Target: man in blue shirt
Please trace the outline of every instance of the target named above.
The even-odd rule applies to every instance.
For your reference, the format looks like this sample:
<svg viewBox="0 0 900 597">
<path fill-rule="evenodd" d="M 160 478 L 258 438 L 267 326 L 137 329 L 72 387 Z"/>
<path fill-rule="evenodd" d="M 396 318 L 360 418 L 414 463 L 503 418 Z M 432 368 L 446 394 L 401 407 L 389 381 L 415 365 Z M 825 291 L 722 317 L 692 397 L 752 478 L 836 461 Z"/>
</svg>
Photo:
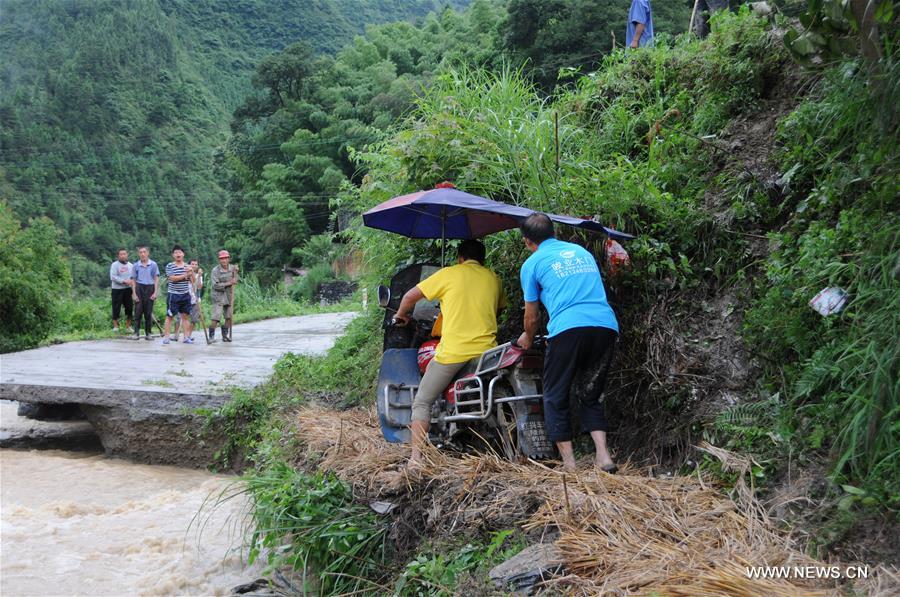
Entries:
<svg viewBox="0 0 900 597">
<path fill-rule="evenodd" d="M 608 452 L 606 441 L 607 424 L 602 396 L 619 329 L 615 315 L 608 303 L 597 263 L 591 254 L 581 246 L 555 239 L 552 221 L 545 214 L 532 214 L 520 225 L 525 245 L 533 253 L 523 264 L 520 274 L 525 304 L 524 331 L 518 340 L 519 346 L 530 348 L 540 323 L 539 300 L 549 312 L 547 348 L 543 372 L 544 414 L 548 435 L 557 445 L 566 471 L 574 472 L 576 468 L 572 444 L 569 395 L 573 380 L 579 378 L 581 427 L 590 433 L 596 448 L 595 465 L 605 471 L 613 474 L 617 469 Z"/>
<path fill-rule="evenodd" d="M 652 16 L 652 9 L 650 4 L 650 0 L 632 0 L 631 6 L 629 11 L 628 20 L 626 31 L 626 46 L 632 49 L 649 45 L 653 42 L 654 34 Z"/>
<path fill-rule="evenodd" d="M 126 320 L 126 329 L 131 327 L 133 308 L 133 300 L 132 279 L 133 264 L 128 261 L 128 252 L 123 248 L 118 250 L 116 261 L 112 262 L 109 273 L 111 284 L 112 314 L 113 332 L 119 332 L 119 316 L 121 308 L 124 307 Z"/>
<path fill-rule="evenodd" d="M 158 264 L 149 258 L 149 248 L 141 245 L 138 249 L 139 260 L 133 264 L 132 275 L 133 283 L 132 287 L 133 297 L 136 306 L 134 320 L 135 325 L 133 338 L 136 340 L 140 338 L 141 320 L 143 316 L 145 324 L 145 340 L 151 340 L 151 332 L 153 320 L 153 306 L 158 294 L 159 272 Z"/>
</svg>

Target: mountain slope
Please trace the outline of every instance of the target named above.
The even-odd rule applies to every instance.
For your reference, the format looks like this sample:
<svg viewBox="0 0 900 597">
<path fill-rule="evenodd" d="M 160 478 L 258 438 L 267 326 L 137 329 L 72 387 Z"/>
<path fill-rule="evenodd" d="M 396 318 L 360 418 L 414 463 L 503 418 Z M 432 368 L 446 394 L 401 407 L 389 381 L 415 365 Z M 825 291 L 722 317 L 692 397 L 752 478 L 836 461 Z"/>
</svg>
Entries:
<svg viewBox="0 0 900 597">
<path fill-rule="evenodd" d="M 296 0 L 277 3 L 225 1 L 141 0 L 126 3 L 102 0 L 64 2 L 5 1 L 0 29 L 0 52 L 5 56 L 0 75 L 0 196 L 21 220 L 47 215 L 64 231 L 64 243 L 72 249 L 71 263 L 76 286 L 104 286 L 106 265 L 118 247 L 148 243 L 161 260 L 175 241 L 186 245 L 188 253 L 208 256 L 218 244 L 216 224 L 222 213 L 221 191 L 214 170 L 216 148 L 224 139 L 232 109 L 250 88 L 250 75 L 261 58 L 302 38 L 321 51 L 333 51 L 363 31 L 364 24 L 420 16 L 437 7 L 435 0 L 331 0 L 314 3 Z"/>
</svg>

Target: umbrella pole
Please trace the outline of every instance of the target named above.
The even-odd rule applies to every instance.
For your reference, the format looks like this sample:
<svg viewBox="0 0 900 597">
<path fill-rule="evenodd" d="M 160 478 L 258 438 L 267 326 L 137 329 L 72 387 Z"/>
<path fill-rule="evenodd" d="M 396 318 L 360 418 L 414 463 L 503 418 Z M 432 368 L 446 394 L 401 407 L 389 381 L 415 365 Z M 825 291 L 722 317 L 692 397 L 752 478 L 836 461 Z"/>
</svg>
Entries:
<svg viewBox="0 0 900 597">
<path fill-rule="evenodd" d="M 442 230 L 441 243 L 441 267 L 445 267 L 445 249 L 446 243 L 445 232 L 446 212 L 446 208 L 442 206 L 441 213 L 441 226 Z"/>
</svg>

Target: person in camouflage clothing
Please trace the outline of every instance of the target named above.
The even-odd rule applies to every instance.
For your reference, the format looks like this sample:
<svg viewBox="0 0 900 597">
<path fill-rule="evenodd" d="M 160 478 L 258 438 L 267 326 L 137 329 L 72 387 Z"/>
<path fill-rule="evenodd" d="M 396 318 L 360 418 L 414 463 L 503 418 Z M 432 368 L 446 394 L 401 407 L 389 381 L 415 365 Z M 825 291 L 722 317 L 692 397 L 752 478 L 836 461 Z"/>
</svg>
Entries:
<svg viewBox="0 0 900 597">
<path fill-rule="evenodd" d="M 238 275 L 237 266 L 230 265 L 230 253 L 226 250 L 221 250 L 218 254 L 219 265 L 214 267 L 210 276 L 210 282 L 212 286 L 213 311 L 209 331 L 210 341 L 214 340 L 215 330 L 220 321 L 224 318 L 222 326 L 222 341 L 231 342 L 232 315 L 234 286 L 238 283 Z"/>
</svg>

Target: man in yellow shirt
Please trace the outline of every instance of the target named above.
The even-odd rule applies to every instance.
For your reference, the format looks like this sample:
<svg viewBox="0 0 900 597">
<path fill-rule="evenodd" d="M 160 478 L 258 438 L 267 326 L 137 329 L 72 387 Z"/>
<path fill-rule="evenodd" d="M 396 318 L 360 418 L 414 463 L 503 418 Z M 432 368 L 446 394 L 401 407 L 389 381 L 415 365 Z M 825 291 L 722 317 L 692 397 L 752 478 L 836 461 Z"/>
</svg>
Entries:
<svg viewBox="0 0 900 597">
<path fill-rule="evenodd" d="M 420 299 L 439 300 L 443 319 L 441 339 L 434 358 L 429 364 L 421 381 L 413 403 L 411 427 L 412 443 L 411 464 L 418 464 L 421 458 L 421 451 L 428 434 L 433 403 L 463 366 L 470 360 L 479 356 L 488 349 L 496 346 L 497 314 L 503 303 L 500 279 L 483 265 L 486 252 L 483 243 L 468 239 L 459 245 L 457 264 L 440 270 L 408 291 L 402 298 L 396 317 L 398 322 L 409 323 L 409 314 Z"/>
</svg>

